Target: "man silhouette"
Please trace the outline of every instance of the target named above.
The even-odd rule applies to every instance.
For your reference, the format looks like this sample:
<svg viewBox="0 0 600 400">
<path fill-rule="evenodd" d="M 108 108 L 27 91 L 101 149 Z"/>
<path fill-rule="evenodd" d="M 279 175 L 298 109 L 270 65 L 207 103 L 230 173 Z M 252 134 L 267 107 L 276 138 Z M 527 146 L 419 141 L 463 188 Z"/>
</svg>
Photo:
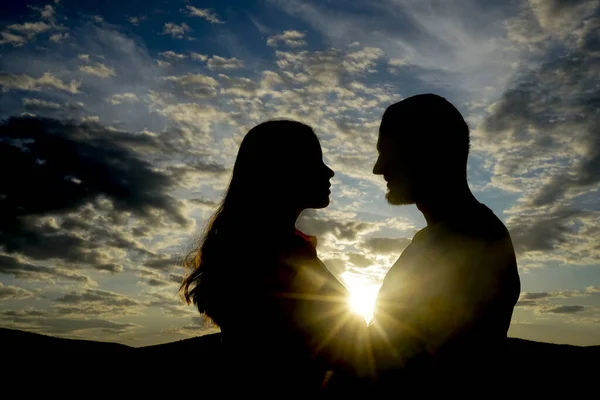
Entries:
<svg viewBox="0 0 600 400">
<path fill-rule="evenodd" d="M 405 99 L 387 108 L 381 122 L 377 147 L 379 154 L 373 173 L 384 177 L 388 186 L 387 201 L 394 205 L 415 204 L 425 217 L 428 226 L 418 232 L 385 277 L 377 298 L 373 322 L 369 327 L 377 375 L 380 385 L 398 385 L 398 377 L 404 377 L 403 384 L 418 390 L 432 389 L 446 391 L 484 381 L 494 375 L 493 369 L 500 365 L 499 356 L 506 338 L 514 306 L 520 294 L 520 283 L 513 246 L 507 229 L 489 208 L 477 201 L 467 183 L 467 162 L 469 147 L 469 129 L 459 111 L 444 98 L 433 94 L 422 94 Z"/>
</svg>

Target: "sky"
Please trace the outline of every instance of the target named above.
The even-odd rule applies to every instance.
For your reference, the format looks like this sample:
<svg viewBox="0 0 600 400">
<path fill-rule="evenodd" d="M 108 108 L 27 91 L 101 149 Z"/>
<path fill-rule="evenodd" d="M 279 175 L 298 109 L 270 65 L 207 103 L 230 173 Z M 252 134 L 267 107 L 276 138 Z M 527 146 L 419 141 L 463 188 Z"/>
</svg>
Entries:
<svg viewBox="0 0 600 400">
<path fill-rule="evenodd" d="M 375 293 L 387 271 L 425 221 L 415 206 L 392 207 L 385 202 L 384 180 L 372 174 L 379 123 L 386 106 L 418 93 L 437 93 L 459 108 L 472 130 L 468 180 L 476 198 L 493 210 L 509 229 L 517 255 L 522 288 L 508 336 L 555 343 L 600 346 L 600 39 L 600 5 L 598 0 L 390 0 L 104 1 L 47 0 L 2 2 L 0 13 L 0 326 L 56 336 L 117 342 L 140 347 L 214 332 L 192 306 L 184 305 L 177 292 L 183 272 L 180 260 L 192 247 L 226 188 L 241 138 L 253 126 L 272 118 L 291 118 L 312 125 L 322 144 L 325 161 L 335 171 L 329 208 L 304 212 L 296 226 L 318 238 L 318 255 L 350 291 Z"/>
</svg>

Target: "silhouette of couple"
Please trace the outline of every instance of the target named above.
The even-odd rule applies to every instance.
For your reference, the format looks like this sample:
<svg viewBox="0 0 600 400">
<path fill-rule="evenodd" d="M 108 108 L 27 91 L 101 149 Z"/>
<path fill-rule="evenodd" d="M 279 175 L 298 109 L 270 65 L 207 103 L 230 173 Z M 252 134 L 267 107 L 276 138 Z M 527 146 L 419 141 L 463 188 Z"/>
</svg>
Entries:
<svg viewBox="0 0 600 400">
<path fill-rule="evenodd" d="M 376 300 L 373 322 L 369 325 L 349 308 L 348 291 L 317 257 L 315 238 L 302 233 L 294 226 L 303 209 L 328 207 L 332 170 L 323 162 L 320 144 L 312 128 L 299 122 L 283 120 L 265 122 L 251 129 L 242 140 L 226 195 L 213 216 L 197 248 L 186 257 L 185 264 L 191 271 L 180 288 L 184 299 L 221 328 L 225 380 L 219 382 L 221 392 L 256 394 L 266 397 L 295 397 L 300 395 L 372 393 L 400 387 L 404 394 L 417 389 L 421 394 L 437 392 L 448 393 L 492 381 L 502 364 L 502 348 L 521 287 L 509 232 L 493 212 L 474 197 L 467 183 L 467 160 L 469 148 L 469 129 L 459 111 L 444 98 L 430 93 L 410 97 L 386 108 L 380 127 L 377 148 L 379 156 L 372 172 L 387 181 L 387 201 L 393 205 L 417 204 L 428 225 L 419 231 L 386 276 Z M 202 382 L 205 387 L 217 382 Z"/>
</svg>

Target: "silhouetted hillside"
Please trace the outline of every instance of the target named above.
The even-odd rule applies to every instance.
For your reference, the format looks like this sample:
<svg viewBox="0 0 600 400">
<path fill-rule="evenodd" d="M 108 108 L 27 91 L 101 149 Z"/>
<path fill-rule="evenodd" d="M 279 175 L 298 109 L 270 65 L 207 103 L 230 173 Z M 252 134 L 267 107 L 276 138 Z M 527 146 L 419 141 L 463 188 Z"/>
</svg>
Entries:
<svg viewBox="0 0 600 400">
<path fill-rule="evenodd" d="M 4 366 L 8 366 L 8 372 L 3 375 L 8 385 L 45 394 L 74 394 L 92 390 L 110 394 L 129 393 L 153 395 L 175 393 L 188 387 L 193 391 L 201 387 L 204 392 L 218 389 L 222 384 L 233 384 L 223 372 L 220 362 L 221 343 L 219 333 L 158 345 L 136 348 L 114 343 L 64 339 L 22 331 L 0 328 L 0 350 Z M 596 373 L 600 352 L 600 346 L 583 347 L 536 342 L 521 339 L 509 338 L 508 343 L 506 372 L 509 378 L 498 383 L 513 387 L 516 399 L 527 393 L 532 394 L 585 393 L 589 390 L 596 390 Z"/>
</svg>

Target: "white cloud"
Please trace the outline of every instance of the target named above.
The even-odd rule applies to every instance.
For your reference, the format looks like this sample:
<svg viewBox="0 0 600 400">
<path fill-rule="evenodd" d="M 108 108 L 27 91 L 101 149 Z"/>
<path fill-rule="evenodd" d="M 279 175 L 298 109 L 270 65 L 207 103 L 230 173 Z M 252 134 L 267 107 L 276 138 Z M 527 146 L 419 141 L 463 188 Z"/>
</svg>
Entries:
<svg viewBox="0 0 600 400">
<path fill-rule="evenodd" d="M 17 287 L 13 286 L 7 286 L 0 282 L 0 300 L 17 300 L 31 297 L 35 294 L 31 292 L 22 288 Z"/>
<path fill-rule="evenodd" d="M 56 33 L 52 35 L 51 35 L 49 39 L 54 42 L 57 43 L 58 43 L 66 39 L 70 38 L 70 34 L 68 33 Z"/>
<path fill-rule="evenodd" d="M 26 22 L 22 24 L 13 24 L 8 26 L 6 31 L 0 32 L 1 39 L 0 40 L 0 44 L 10 44 L 16 47 L 21 46 L 39 34 L 50 30 L 52 26 L 42 21 L 37 22 Z"/>
<path fill-rule="evenodd" d="M 84 116 L 79 119 L 83 122 L 98 122 L 100 121 L 100 117 L 98 116 Z"/>
<path fill-rule="evenodd" d="M 116 73 L 114 69 L 105 65 L 101 63 L 97 63 L 93 66 L 89 65 L 81 66 L 80 65 L 79 70 L 85 73 L 96 76 L 102 78 L 107 78 L 116 76 Z"/>
<path fill-rule="evenodd" d="M 208 57 L 208 56 L 201 54 L 193 52 L 190 55 L 191 58 L 196 61 L 203 61 L 201 62 L 207 61 Z"/>
<path fill-rule="evenodd" d="M 287 46 L 293 48 L 305 46 L 307 45 L 305 38 L 306 37 L 305 33 L 293 30 L 287 30 L 280 34 L 268 37 L 267 41 L 267 45 L 272 47 L 276 47 L 281 41 Z"/>
<path fill-rule="evenodd" d="M 167 68 L 171 66 L 171 63 L 166 61 L 160 60 L 156 60 L 156 62 L 159 66 L 159 67 L 163 68 Z"/>
<path fill-rule="evenodd" d="M 27 38 L 22 36 L 16 35 L 12 33 L 5 31 L 1 32 L 0 33 L 0 45 L 7 44 L 11 44 L 15 47 L 17 47 L 21 46 L 26 43 L 27 43 Z"/>
<path fill-rule="evenodd" d="M 84 107 L 84 103 L 80 102 L 69 102 L 60 104 L 55 102 L 36 98 L 23 98 L 22 101 L 24 107 L 28 110 L 41 110 L 43 109 L 57 111 L 55 110 L 74 111 L 79 111 Z"/>
<path fill-rule="evenodd" d="M 130 102 L 139 101 L 139 99 L 135 93 L 127 92 L 125 93 L 115 94 L 109 98 L 109 102 L 114 105 L 122 104 L 124 102 Z"/>
<path fill-rule="evenodd" d="M 51 26 L 42 21 L 33 23 L 27 22 L 22 24 L 18 24 L 8 25 L 8 29 L 16 31 L 29 37 L 31 37 L 43 32 L 45 32 L 51 29 Z"/>
<path fill-rule="evenodd" d="M 186 33 L 191 31 L 191 29 L 184 21 L 182 24 L 178 25 L 174 23 L 169 22 L 164 24 L 162 34 L 167 34 L 174 38 L 182 39 Z"/>
<path fill-rule="evenodd" d="M 218 86 L 219 84 L 215 79 L 209 76 L 201 74 L 186 74 L 182 76 L 169 76 L 164 78 L 164 79 L 175 82 L 180 85 L 183 86 L 204 85 L 209 86 Z"/>
<path fill-rule="evenodd" d="M 78 59 L 83 61 L 88 62 L 90 61 L 90 55 L 88 54 L 81 53 L 78 55 Z"/>
<path fill-rule="evenodd" d="M 399 68 L 408 65 L 408 59 L 406 58 L 393 58 L 388 60 L 388 66 L 390 67 Z"/>
<path fill-rule="evenodd" d="M 374 68 L 378 59 L 382 57 L 384 54 L 383 50 L 375 47 L 366 47 L 361 50 L 347 54 L 344 61 L 344 65 L 347 71 L 353 73 L 370 72 L 374 72 Z"/>
<path fill-rule="evenodd" d="M 103 17 L 99 15 L 95 15 L 94 17 L 93 15 L 93 18 L 96 23 L 100 23 L 104 22 L 104 18 Z"/>
<path fill-rule="evenodd" d="M 217 95 L 217 86 L 219 86 L 219 82 L 209 76 L 201 74 L 187 74 L 180 76 L 169 76 L 162 78 L 165 80 L 170 81 L 175 83 L 182 93 L 190 97 L 199 98 L 213 97 Z"/>
<path fill-rule="evenodd" d="M 69 83 L 66 83 L 59 79 L 49 72 L 44 73 L 41 77 L 36 79 L 24 74 L 17 75 L 8 73 L 0 72 L 0 85 L 3 91 L 12 90 L 10 89 L 37 91 L 44 87 L 65 91 L 74 94 L 79 93 L 80 82 L 73 80 Z"/>
<path fill-rule="evenodd" d="M 190 5 L 187 5 L 186 8 L 188 11 L 188 16 L 193 17 L 199 17 L 205 19 L 205 20 L 214 24 L 223 24 L 224 22 L 220 20 L 217 14 L 213 11 L 209 9 L 200 9 Z"/>
<path fill-rule="evenodd" d="M 56 15 L 54 7 L 51 5 L 47 5 L 42 9 L 40 11 L 41 17 L 44 19 L 48 20 L 53 21 Z"/>
<path fill-rule="evenodd" d="M 174 52 L 170 50 L 169 51 L 165 51 L 158 54 L 164 58 L 174 60 L 179 60 L 186 59 L 187 57 L 185 54 L 177 53 Z"/>
<path fill-rule="evenodd" d="M 215 140 L 207 136 L 202 137 L 197 135 L 197 133 L 209 134 L 211 125 L 227 120 L 228 114 L 215 107 L 208 105 L 203 105 L 195 103 L 171 103 L 155 109 L 171 121 L 171 122 L 184 128 L 184 134 L 192 147 L 195 143 L 205 149 L 206 140 Z"/>
<path fill-rule="evenodd" d="M 207 64 L 210 69 L 233 69 L 242 68 L 244 65 L 242 61 L 234 57 L 230 58 L 226 58 L 214 55 L 216 56 L 209 57 Z"/>
<path fill-rule="evenodd" d="M 142 15 L 139 16 L 135 16 L 128 18 L 128 20 L 132 25 L 136 26 L 136 27 L 140 25 L 140 23 L 146 20 L 148 16 Z"/>
<path fill-rule="evenodd" d="M 62 107 L 60 104 L 53 102 L 43 100 L 39 99 L 29 98 L 23 98 L 22 101 L 25 107 L 26 106 L 31 106 L 44 108 L 57 109 L 61 109 Z"/>
</svg>

